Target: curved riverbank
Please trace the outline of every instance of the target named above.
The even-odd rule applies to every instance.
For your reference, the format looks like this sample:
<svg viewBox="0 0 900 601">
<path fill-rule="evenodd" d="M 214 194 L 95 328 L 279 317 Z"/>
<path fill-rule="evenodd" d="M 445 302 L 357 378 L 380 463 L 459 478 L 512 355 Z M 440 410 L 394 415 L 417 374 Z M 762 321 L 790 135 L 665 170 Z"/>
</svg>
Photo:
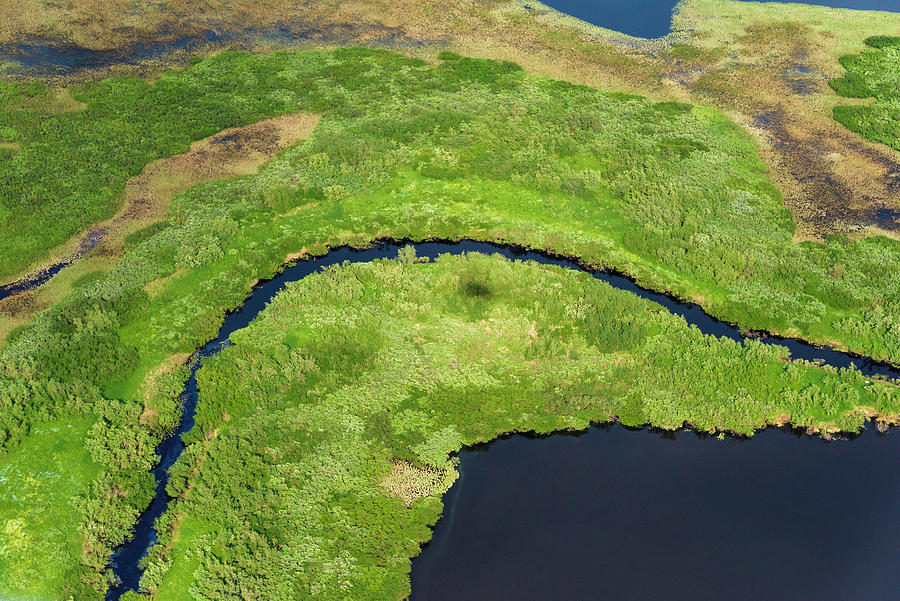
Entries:
<svg viewBox="0 0 900 601">
<path fill-rule="evenodd" d="M 332 249 L 324 256 L 300 260 L 272 279 L 258 283 L 240 309 L 227 315 L 215 339 L 203 346 L 191 368 L 190 377 L 182 395 L 185 410 L 179 428 L 159 447 L 160 464 L 154 471 L 156 491 L 152 505 L 141 517 L 132 540 L 114 555 L 115 572 L 122 581 L 110 591 L 106 599 L 118 599 L 124 591 L 136 589 L 141 573 L 137 564 L 157 538 L 154 529 L 155 520 L 165 511 L 169 499 L 165 493 L 169 469 L 183 450 L 181 439 L 193 426 L 197 400 L 196 375 L 204 357 L 215 355 L 226 345 L 232 333 L 247 326 L 288 283 L 299 280 L 324 267 L 350 262 L 364 262 L 395 257 L 399 249 L 407 245 L 406 241 L 381 242 L 364 249 L 340 248 Z M 697 305 L 683 303 L 661 294 L 645 290 L 623 276 L 593 271 L 595 277 L 618 289 L 628 291 L 659 304 L 708 335 L 723 336 L 740 342 L 748 338 L 735 327 L 710 317 Z M 454 242 L 422 242 L 412 244 L 418 257 L 432 259 L 441 254 L 460 254 L 470 252 L 495 253 L 514 260 L 524 260 L 578 270 L 586 270 L 583 266 L 572 260 L 528 250 L 518 246 L 469 241 Z M 889 365 L 824 348 L 819 348 L 800 341 L 770 337 L 758 339 L 765 344 L 779 344 L 790 349 L 793 358 L 821 361 L 836 368 L 855 367 L 867 375 L 898 379 L 900 371 Z"/>
</svg>

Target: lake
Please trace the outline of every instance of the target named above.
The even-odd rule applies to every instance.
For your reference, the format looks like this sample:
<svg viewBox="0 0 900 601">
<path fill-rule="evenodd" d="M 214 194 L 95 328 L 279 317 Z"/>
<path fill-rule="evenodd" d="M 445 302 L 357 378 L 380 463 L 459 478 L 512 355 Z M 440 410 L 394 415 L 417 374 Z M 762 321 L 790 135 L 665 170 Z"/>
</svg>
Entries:
<svg viewBox="0 0 900 601">
<path fill-rule="evenodd" d="M 672 12 L 678 0 L 550 0 L 543 3 L 559 11 L 596 25 L 638 37 L 654 38 L 663 36 L 670 32 Z M 900 0 L 811 0 L 805 4 L 843 8 L 900 12 Z M 785 4 L 787 0 L 774 0 Z"/>
<path fill-rule="evenodd" d="M 460 479 L 445 496 L 445 512 L 432 541 L 413 562 L 411 601 L 453 601 L 464 599 L 535 601 L 574 599 L 698 601 L 786 599 L 895 600 L 900 583 L 900 432 L 879 435 L 872 427 L 854 440 L 829 441 L 770 428 L 749 440 L 704 438 L 686 430 L 667 437 L 647 430 L 633 431 L 614 426 L 592 429 L 582 436 L 556 435 L 545 438 L 512 437 L 460 453 Z"/>
</svg>

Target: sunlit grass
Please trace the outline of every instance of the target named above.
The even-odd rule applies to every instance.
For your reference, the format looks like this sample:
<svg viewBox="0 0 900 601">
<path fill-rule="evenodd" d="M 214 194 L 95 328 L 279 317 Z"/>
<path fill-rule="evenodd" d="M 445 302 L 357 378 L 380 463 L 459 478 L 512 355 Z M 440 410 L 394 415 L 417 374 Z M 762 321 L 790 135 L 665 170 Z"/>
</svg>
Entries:
<svg viewBox="0 0 900 601">
<path fill-rule="evenodd" d="M 88 417 L 75 420 L 50 422 L 36 427 L 24 442 L 5 457 L 0 465 L 0 598 L 16 600 L 34 599 L 57 601 L 59 592 L 69 579 L 78 577 L 76 571 L 81 551 L 81 537 L 78 530 L 82 517 L 71 502 L 75 496 L 87 494 L 89 485 L 100 471 L 85 446 L 86 433 L 94 421 Z"/>
</svg>

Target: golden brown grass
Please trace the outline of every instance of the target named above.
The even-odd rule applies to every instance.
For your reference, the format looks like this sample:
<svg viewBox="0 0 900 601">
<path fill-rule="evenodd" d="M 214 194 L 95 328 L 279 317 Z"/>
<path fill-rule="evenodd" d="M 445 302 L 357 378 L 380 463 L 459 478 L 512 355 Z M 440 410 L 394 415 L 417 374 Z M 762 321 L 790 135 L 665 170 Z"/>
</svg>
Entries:
<svg viewBox="0 0 900 601">
<path fill-rule="evenodd" d="M 418 499 L 433 495 L 440 495 L 447 491 L 457 478 L 459 474 L 451 464 L 443 469 L 429 466 L 419 467 L 415 466 L 405 461 L 398 460 L 393 463 L 391 471 L 382 478 L 379 485 L 388 496 L 400 498 L 409 506 Z"/>
<path fill-rule="evenodd" d="M 256 173 L 259 167 L 280 151 L 307 137 L 318 123 L 318 116 L 300 113 L 262 121 L 245 127 L 225 130 L 209 138 L 194 143 L 187 153 L 151 163 L 137 176 L 126 183 L 124 207 L 107 224 L 112 227 L 124 228 L 134 231 L 161 218 L 176 195 L 200 183 Z"/>
</svg>

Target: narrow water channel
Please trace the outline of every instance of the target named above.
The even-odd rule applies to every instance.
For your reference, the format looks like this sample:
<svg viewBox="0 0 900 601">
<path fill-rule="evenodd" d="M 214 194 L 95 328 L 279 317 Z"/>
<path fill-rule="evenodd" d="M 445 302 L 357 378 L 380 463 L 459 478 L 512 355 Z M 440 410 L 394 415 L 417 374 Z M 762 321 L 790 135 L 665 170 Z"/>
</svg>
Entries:
<svg viewBox="0 0 900 601">
<path fill-rule="evenodd" d="M 228 338 L 234 331 L 246 327 L 287 283 L 299 280 L 324 267 L 340 264 L 345 261 L 362 262 L 396 257 L 399 249 L 408 243 L 392 241 L 378 244 L 368 249 L 359 250 L 343 247 L 332 250 L 323 257 L 300 261 L 272 279 L 258 284 L 241 307 L 227 316 L 216 337 L 199 350 L 193 363 L 189 380 L 182 395 L 184 414 L 179 428 L 159 446 L 160 463 L 153 473 L 157 483 L 155 497 L 149 509 L 141 516 L 132 539 L 113 555 L 113 568 L 120 582 L 108 592 L 107 601 L 117 600 L 125 591 L 137 589 L 141 573 L 139 562 L 156 540 L 155 521 L 165 510 L 169 500 L 165 492 L 169 469 L 184 448 L 180 437 L 193 427 L 197 401 L 196 374 L 204 358 L 215 354 L 228 344 Z M 665 295 L 643 289 L 623 276 L 593 271 L 595 277 L 618 289 L 629 291 L 663 306 L 707 334 L 726 337 L 739 341 L 746 338 L 736 327 L 708 316 L 697 304 L 680 302 Z M 458 243 L 444 242 L 426 242 L 413 244 L 419 257 L 435 258 L 441 254 L 459 254 L 473 252 L 502 255 L 509 259 L 534 261 L 538 263 L 582 270 L 578 264 L 570 260 L 516 247 L 483 242 L 463 241 Z M 855 366 L 865 374 L 900 379 L 900 370 L 887 364 L 790 339 L 766 337 L 761 342 L 786 346 L 794 357 L 810 360 L 818 359 L 836 367 Z M 645 552 L 655 553 L 665 539 L 643 540 L 655 546 L 645 548 Z M 575 500 L 586 508 L 594 501 L 589 495 Z M 709 460 L 715 460 L 716 451 L 711 445 L 706 452 Z M 436 534 L 433 548 L 440 548 L 444 543 Z M 416 596 L 422 601 L 439 601 L 438 597 Z M 527 469 L 530 461 L 523 461 L 517 469 Z M 463 486 L 457 485 L 449 494 L 453 497 Z M 782 454 L 781 459 L 790 465 L 791 456 Z M 464 466 L 460 482 L 466 482 Z M 590 472 L 582 472 L 583 477 L 590 478 Z M 709 477 L 714 479 L 717 472 L 710 472 Z M 417 568 L 413 572 L 415 578 L 419 578 Z M 542 519 L 550 519 L 554 515 L 548 514 Z M 450 596 L 447 600 L 463 598 Z M 520 501 L 527 504 L 529 497 Z M 554 465 L 557 459 L 549 459 Z"/>
<path fill-rule="evenodd" d="M 62 270 L 70 266 L 83 257 L 106 236 L 106 230 L 102 228 L 96 228 L 87 233 L 82 239 L 74 252 L 68 258 L 47 267 L 20 280 L 0 286 L 0 300 L 24 292 L 37 289 Z"/>
</svg>

